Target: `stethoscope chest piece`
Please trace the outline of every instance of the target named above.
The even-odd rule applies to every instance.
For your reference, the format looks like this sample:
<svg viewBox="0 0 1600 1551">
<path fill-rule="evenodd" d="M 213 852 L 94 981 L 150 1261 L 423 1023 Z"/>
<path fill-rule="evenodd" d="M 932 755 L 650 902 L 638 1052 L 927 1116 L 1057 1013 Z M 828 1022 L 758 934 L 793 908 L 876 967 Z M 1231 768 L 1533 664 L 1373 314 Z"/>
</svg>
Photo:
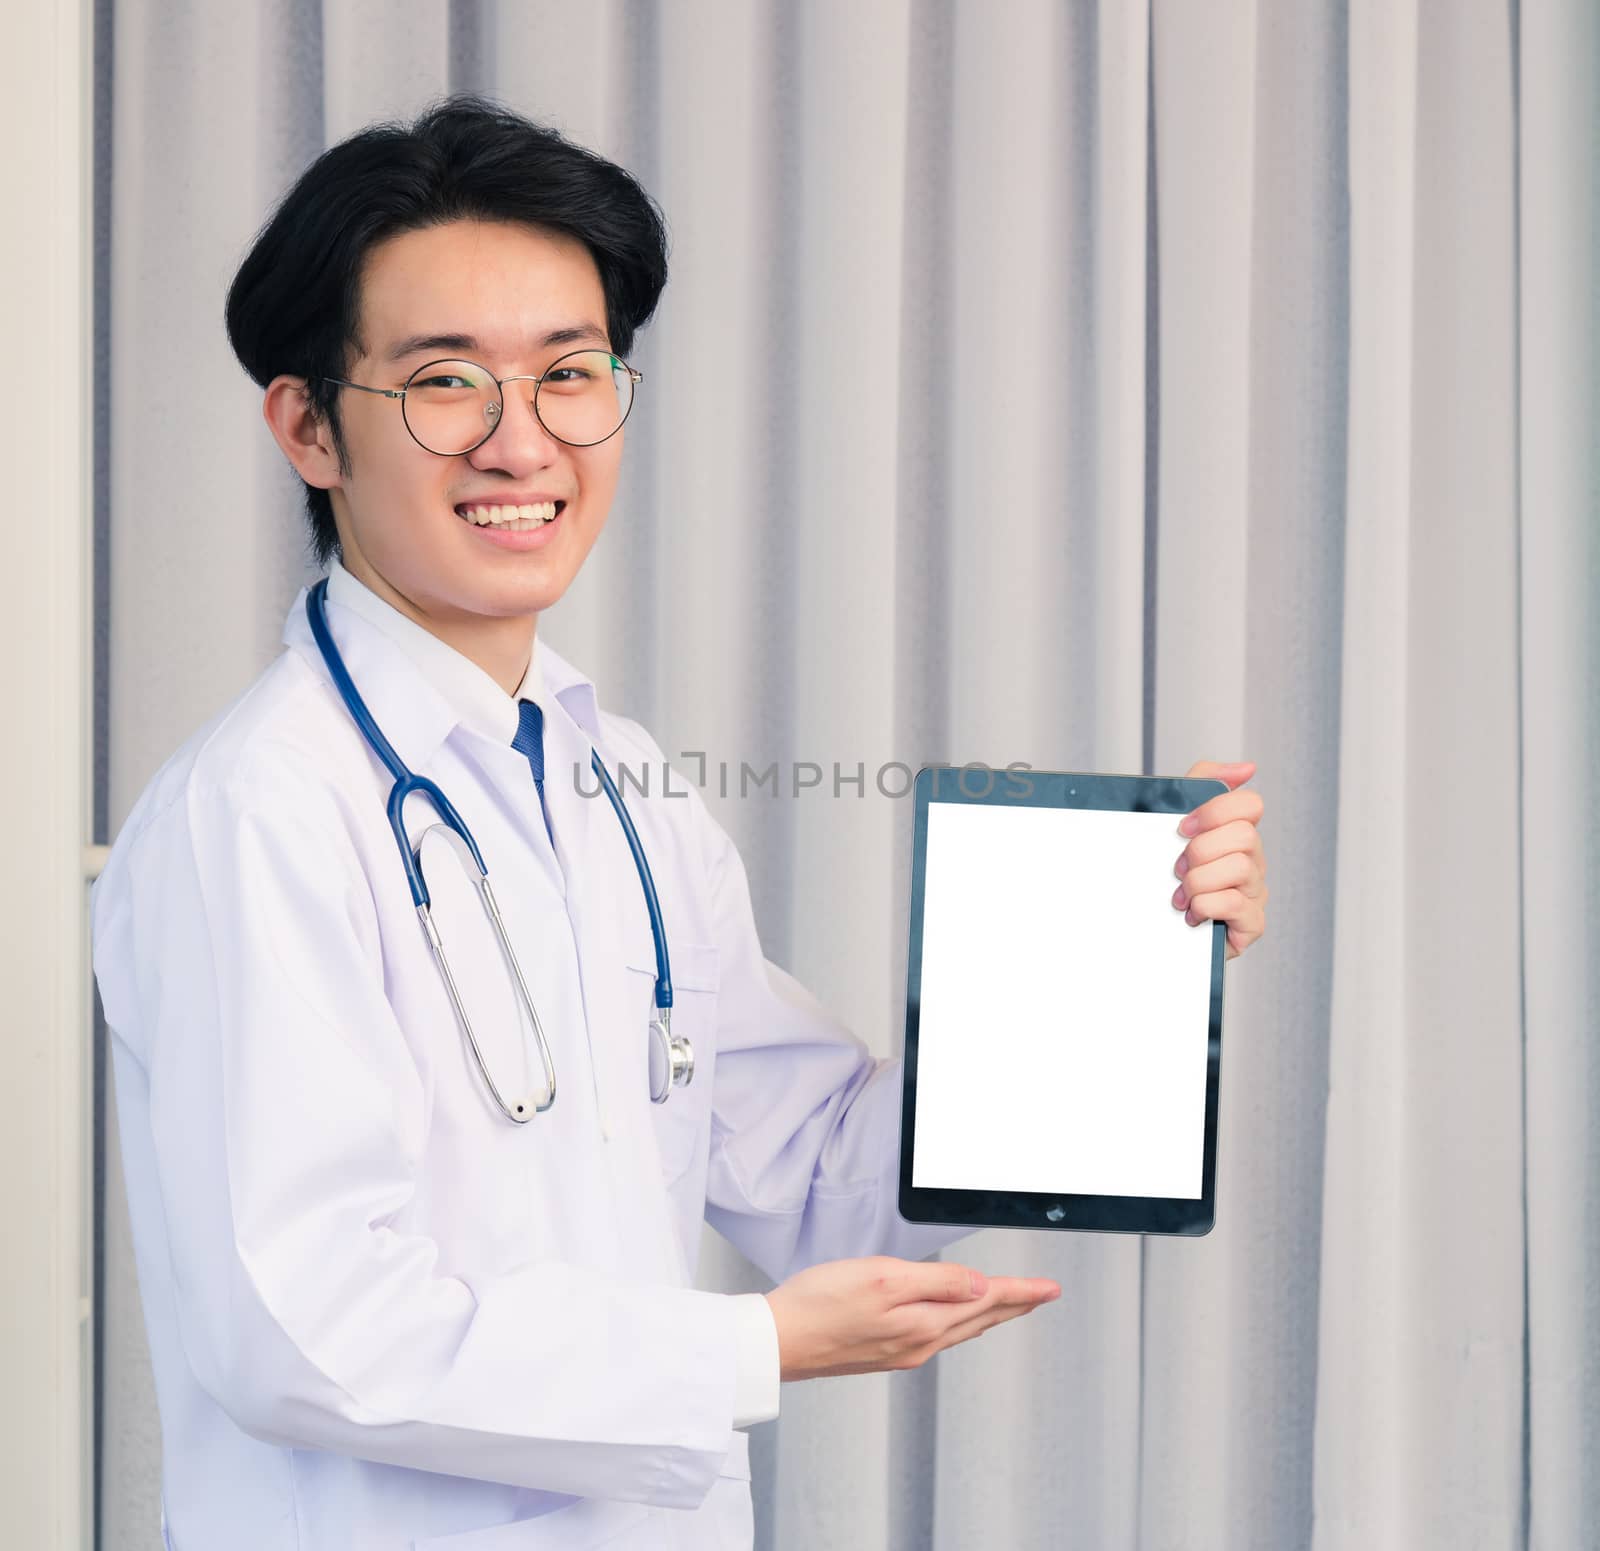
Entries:
<svg viewBox="0 0 1600 1551">
<path fill-rule="evenodd" d="M 665 1103 L 674 1087 L 689 1085 L 693 1078 L 695 1063 L 690 1041 L 670 1033 L 670 1008 L 658 1008 L 650 1023 L 649 1066 L 650 1101 L 655 1104 Z"/>
</svg>

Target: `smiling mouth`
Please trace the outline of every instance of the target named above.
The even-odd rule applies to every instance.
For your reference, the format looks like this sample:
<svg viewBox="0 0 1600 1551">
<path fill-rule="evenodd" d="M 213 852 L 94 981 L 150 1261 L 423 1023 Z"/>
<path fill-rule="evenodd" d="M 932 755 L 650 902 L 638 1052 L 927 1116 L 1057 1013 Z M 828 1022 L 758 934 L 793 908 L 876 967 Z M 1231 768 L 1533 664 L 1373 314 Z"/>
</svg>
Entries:
<svg viewBox="0 0 1600 1551">
<path fill-rule="evenodd" d="M 565 508 L 564 500 L 534 504 L 508 505 L 484 503 L 458 504 L 454 509 L 458 517 L 471 524 L 509 532 L 522 532 L 533 531 L 555 520 Z"/>
</svg>

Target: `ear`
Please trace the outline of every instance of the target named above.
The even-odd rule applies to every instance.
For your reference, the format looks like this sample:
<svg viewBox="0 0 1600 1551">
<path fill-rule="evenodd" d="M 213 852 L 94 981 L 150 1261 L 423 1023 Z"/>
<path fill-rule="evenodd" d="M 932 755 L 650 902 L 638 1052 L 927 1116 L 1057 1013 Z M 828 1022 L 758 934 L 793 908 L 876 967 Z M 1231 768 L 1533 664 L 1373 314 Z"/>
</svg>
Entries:
<svg viewBox="0 0 1600 1551">
<path fill-rule="evenodd" d="M 312 411 L 305 378 L 281 375 L 268 383 L 263 402 L 263 416 L 280 448 L 304 481 L 315 488 L 330 489 L 341 487 L 343 480 L 338 455 L 333 443 L 331 428 L 325 420 L 319 420 Z"/>
</svg>

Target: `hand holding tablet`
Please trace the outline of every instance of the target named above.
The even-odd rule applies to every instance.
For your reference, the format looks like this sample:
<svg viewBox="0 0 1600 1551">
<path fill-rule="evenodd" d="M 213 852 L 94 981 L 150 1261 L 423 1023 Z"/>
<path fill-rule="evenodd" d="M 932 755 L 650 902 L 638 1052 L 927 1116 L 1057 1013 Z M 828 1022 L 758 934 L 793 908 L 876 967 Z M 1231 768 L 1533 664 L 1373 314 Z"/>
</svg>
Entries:
<svg viewBox="0 0 1600 1551">
<path fill-rule="evenodd" d="M 1172 907 L 1174 864 L 1187 843 L 1176 827 L 1185 813 L 1229 788 L 1218 780 L 929 767 L 917 776 L 899 1205 L 907 1220 L 997 1226 L 1197 1234 L 1213 1226 L 1225 924 L 1191 925 Z"/>
</svg>

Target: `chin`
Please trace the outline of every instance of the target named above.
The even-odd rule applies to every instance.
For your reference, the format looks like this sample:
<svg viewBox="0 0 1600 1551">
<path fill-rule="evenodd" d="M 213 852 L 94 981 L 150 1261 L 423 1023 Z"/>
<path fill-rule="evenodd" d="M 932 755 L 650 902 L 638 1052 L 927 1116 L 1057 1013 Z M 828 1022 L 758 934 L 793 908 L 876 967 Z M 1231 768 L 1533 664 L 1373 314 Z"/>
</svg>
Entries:
<svg viewBox="0 0 1600 1551">
<path fill-rule="evenodd" d="M 568 589 L 571 578 L 563 577 L 558 580 L 534 575 L 523 577 L 508 575 L 491 579 L 477 578 L 477 585 L 462 589 L 460 606 L 466 611 L 494 617 L 528 616 L 540 613 L 558 603 Z"/>
</svg>

